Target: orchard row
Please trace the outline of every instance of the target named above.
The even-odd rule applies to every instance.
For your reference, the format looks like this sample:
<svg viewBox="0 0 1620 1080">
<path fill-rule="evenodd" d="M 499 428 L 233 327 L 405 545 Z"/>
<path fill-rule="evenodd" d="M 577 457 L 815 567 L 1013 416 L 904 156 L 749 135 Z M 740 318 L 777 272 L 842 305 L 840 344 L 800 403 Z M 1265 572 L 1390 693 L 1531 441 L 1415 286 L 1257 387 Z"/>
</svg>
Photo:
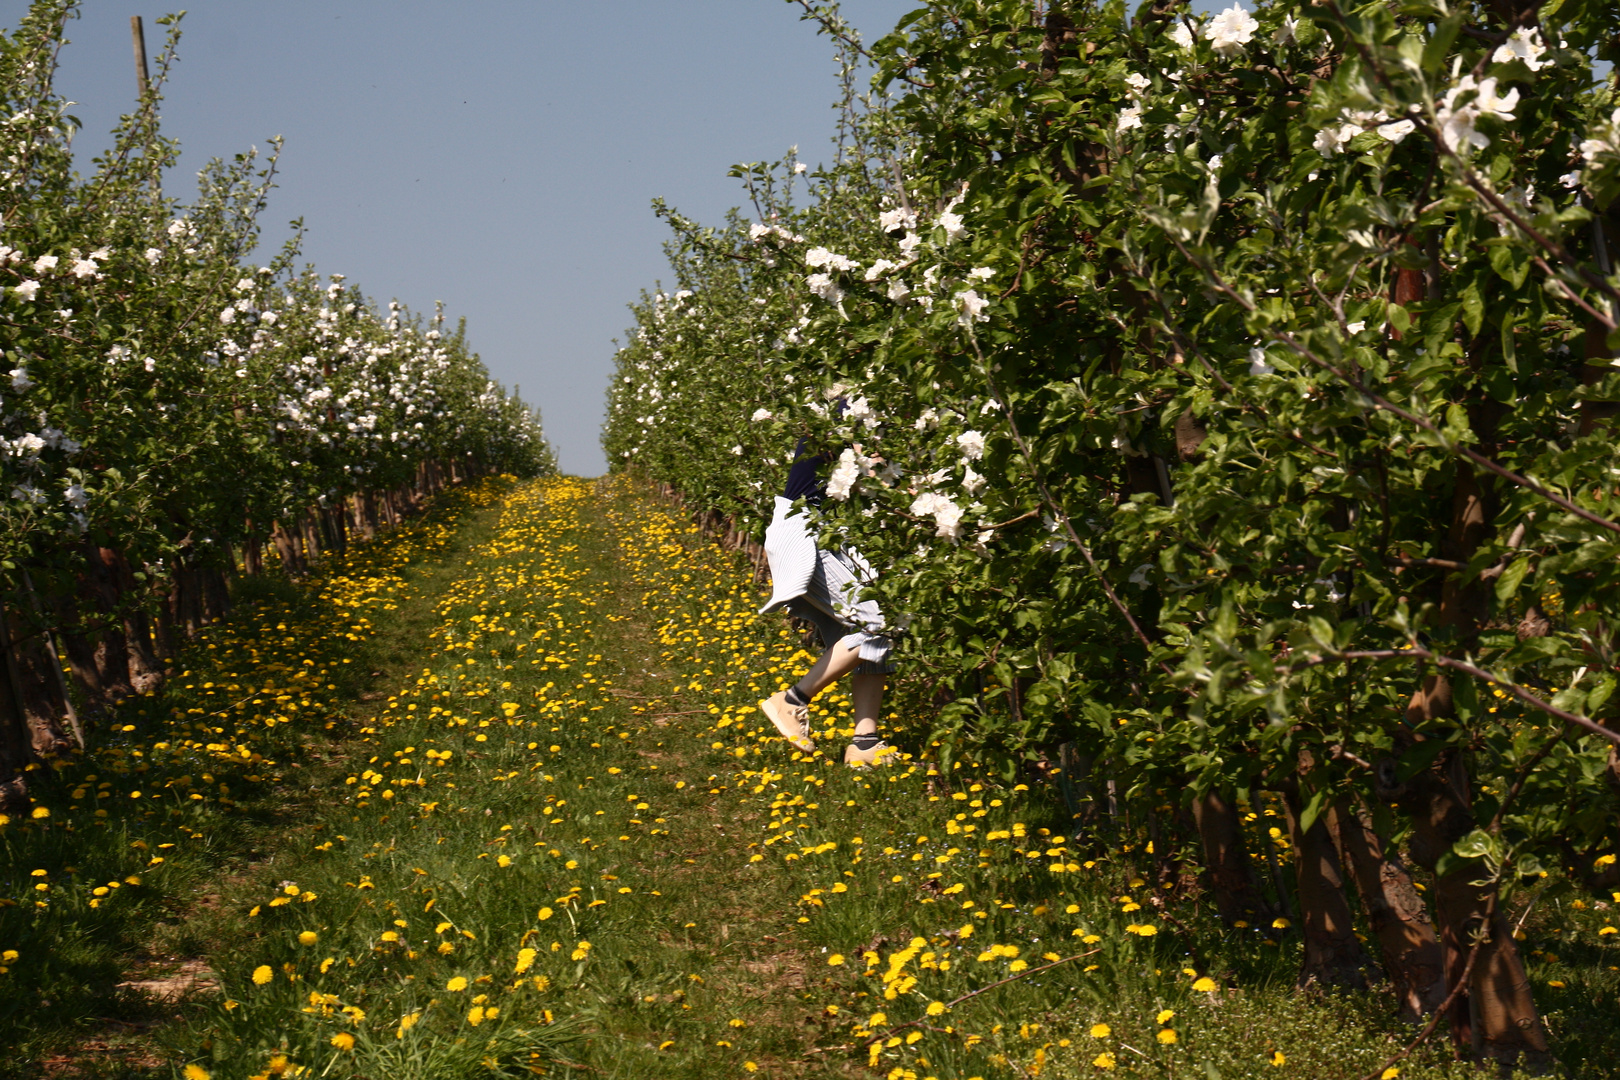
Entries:
<svg viewBox="0 0 1620 1080">
<path fill-rule="evenodd" d="M 115 129 L 113 147 L 82 177 L 70 150 L 76 124 L 52 81 L 76 0 L 38 0 L 0 45 L 0 159 L 0 376 L 0 648 L 0 799 L 10 811 L 27 807 L 27 771 L 85 745 L 86 729 L 111 701 L 154 686 L 181 642 L 229 608 L 228 576 L 261 571 L 267 548 L 296 576 L 318 552 L 344 549 L 351 530 L 370 536 L 446 484 L 498 471 L 537 475 L 555 468 L 536 413 L 493 381 L 458 325 L 371 302 L 342 276 L 298 268 L 298 237 L 262 266 L 250 262 L 281 145 L 212 162 L 200 172 L 196 200 L 184 204 L 163 191 L 164 170 L 177 162 L 178 146 L 159 130 L 158 102 L 179 41 L 175 18 L 151 88 Z"/>
<path fill-rule="evenodd" d="M 869 48 L 829 5 L 801 5 L 839 50 L 845 130 L 834 165 L 808 172 L 795 158 L 737 166 L 752 209 L 707 228 L 670 211 L 672 286 L 643 298 L 613 383 L 604 445 L 616 467 L 673 488 L 692 512 L 757 540 L 800 437 L 825 458 L 821 534 L 843 536 L 881 569 L 874 593 L 898 628 L 913 705 L 930 711 L 941 750 L 1048 772 L 1082 821 L 1125 827 L 1152 844 L 1165 882 L 1195 871 L 1227 924 L 1266 925 L 1293 909 L 1305 944 L 1300 984 L 1360 987 L 1386 976 L 1405 1016 L 1442 1015 L 1461 1053 L 1546 1065 L 1549 1046 L 1507 916 L 1538 896 L 1607 896 L 1620 883 L 1616 609 L 1620 609 L 1615 333 L 1620 292 L 1611 262 L 1620 161 L 1609 14 L 1602 5 L 1266 3 L 1203 17 L 1178 4 L 933 0 Z M 1284 807 L 1292 865 L 1262 873 L 1244 817 L 1272 804 Z"/>
</svg>

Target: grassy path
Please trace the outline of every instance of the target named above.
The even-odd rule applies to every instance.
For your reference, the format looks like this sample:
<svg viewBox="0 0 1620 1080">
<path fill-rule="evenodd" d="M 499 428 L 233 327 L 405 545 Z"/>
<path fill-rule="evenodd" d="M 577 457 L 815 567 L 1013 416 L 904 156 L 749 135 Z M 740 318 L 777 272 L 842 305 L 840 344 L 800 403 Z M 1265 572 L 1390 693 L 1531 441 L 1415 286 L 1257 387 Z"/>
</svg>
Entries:
<svg viewBox="0 0 1620 1080">
<path fill-rule="evenodd" d="M 273 661 L 345 700 L 377 695 L 323 738 L 319 697 L 277 694 L 279 724 L 240 727 L 223 750 L 257 803 L 208 792 L 184 834 L 242 829 L 259 857 L 208 860 L 179 846 L 138 885 L 172 873 L 170 954 L 201 957 L 207 976 L 153 1046 L 186 1077 L 832 1077 L 944 1078 L 1049 1076 L 1358 1077 L 1404 1036 L 1375 994 L 1323 1004 L 1293 994 L 1294 941 L 1275 928 L 1233 935 L 1141 876 L 1153 859 L 1128 845 L 1108 855 L 1063 833 L 1049 797 L 958 764 L 945 776 L 920 759 L 876 772 L 835 765 L 848 731 L 848 701 L 830 693 L 816 702 L 825 756 L 793 753 L 759 718 L 754 703 L 807 659 L 781 621 L 757 619 L 758 591 L 729 559 L 653 503 L 607 486 L 554 481 L 485 490 L 486 509 L 391 559 L 417 568 L 328 589 L 327 603 L 369 620 Z M 1401 1076 L 1465 1076 L 1437 1052 L 1403 1065 Z M 175 737 L 153 716 L 130 739 L 146 753 Z M 1581 922 L 1582 948 L 1601 949 L 1602 912 Z M 1554 1021 L 1566 1040 L 1588 1038 L 1579 1012 Z M 212 890 L 203 903 L 179 904 L 187 884 Z M 276 738 L 297 767 L 268 767 Z M 896 720 L 902 747 L 923 750 Z"/>
</svg>

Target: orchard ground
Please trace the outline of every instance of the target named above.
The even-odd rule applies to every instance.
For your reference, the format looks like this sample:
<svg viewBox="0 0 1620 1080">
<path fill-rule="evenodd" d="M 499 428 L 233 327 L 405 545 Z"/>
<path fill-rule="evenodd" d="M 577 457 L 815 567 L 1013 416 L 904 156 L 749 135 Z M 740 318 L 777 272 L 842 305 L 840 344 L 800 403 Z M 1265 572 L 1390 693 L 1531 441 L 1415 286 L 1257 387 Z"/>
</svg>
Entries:
<svg viewBox="0 0 1620 1080">
<path fill-rule="evenodd" d="M 761 595 L 746 566 L 626 483 L 497 480 L 451 493 L 406 529 L 331 562 L 310 582 L 248 581 L 238 613 L 191 649 L 161 695 L 133 701 L 99 727 L 86 760 L 34 774 L 34 815 L 1 825 L 0 1076 L 421 1077 L 491 1076 L 744 1077 L 1362 1077 L 1411 1039 L 1385 994 L 1297 994 L 1298 941 L 1286 925 L 1225 931 L 1199 900 L 1161 889 L 1140 839 L 1073 836 L 1050 789 L 1005 782 L 965 761 L 942 774 L 930 763 L 923 716 L 891 716 L 888 730 L 907 756 L 891 770 L 850 770 L 837 761 L 851 729 L 847 698 L 828 692 L 812 710 L 824 755 L 792 752 L 754 708 L 809 660 L 783 621 L 755 616 Z M 1522 913 L 1536 993 L 1569 1076 L 1617 1076 L 1620 940 L 1611 904 L 1545 901 Z M 1477 1076 L 1436 1042 L 1398 1065 L 1400 1077 Z"/>
</svg>

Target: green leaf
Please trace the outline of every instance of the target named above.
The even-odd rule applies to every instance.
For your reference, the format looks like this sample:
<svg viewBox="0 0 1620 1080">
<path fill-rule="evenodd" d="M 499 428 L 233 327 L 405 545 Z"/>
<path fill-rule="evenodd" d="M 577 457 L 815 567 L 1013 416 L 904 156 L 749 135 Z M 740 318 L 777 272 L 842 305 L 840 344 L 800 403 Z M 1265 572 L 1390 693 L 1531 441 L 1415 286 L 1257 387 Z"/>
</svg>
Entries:
<svg viewBox="0 0 1620 1080">
<path fill-rule="evenodd" d="M 1495 590 L 1498 601 L 1505 604 L 1514 596 L 1528 572 L 1530 560 L 1528 555 L 1523 555 L 1513 561 L 1496 581 Z"/>
<path fill-rule="evenodd" d="M 1442 72 L 1446 66 L 1451 49 L 1462 27 L 1464 11 L 1459 9 L 1438 22 L 1423 52 L 1422 66 L 1425 73 L 1433 74 Z"/>
<path fill-rule="evenodd" d="M 1331 789 L 1325 785 L 1313 793 L 1301 811 L 1299 827 L 1302 834 L 1309 832 L 1321 814 L 1325 811 L 1331 798 Z"/>
</svg>

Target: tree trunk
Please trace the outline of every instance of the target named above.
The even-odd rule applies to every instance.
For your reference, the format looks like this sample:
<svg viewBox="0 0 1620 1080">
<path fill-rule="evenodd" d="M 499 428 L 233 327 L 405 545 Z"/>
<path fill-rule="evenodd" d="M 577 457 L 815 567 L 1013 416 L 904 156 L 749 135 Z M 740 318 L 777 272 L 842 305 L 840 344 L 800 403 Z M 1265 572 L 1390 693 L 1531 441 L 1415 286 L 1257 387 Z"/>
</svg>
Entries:
<svg viewBox="0 0 1620 1080">
<path fill-rule="evenodd" d="M 1443 955 L 1424 901 L 1398 857 L 1388 854 L 1366 808 L 1342 800 L 1328 809 L 1327 822 L 1367 912 L 1370 928 L 1378 943 L 1383 963 L 1398 1002 L 1399 1016 L 1411 1024 L 1437 1009 L 1446 995 Z"/>
<path fill-rule="evenodd" d="M 8 663 L 0 663 L 0 811 L 12 815 L 20 815 L 26 812 L 30 802 L 27 779 L 27 769 L 34 761 L 27 725 Z"/>
<path fill-rule="evenodd" d="M 107 570 L 107 580 L 117 592 L 116 611 L 122 611 L 123 637 L 126 650 L 126 668 L 129 680 L 135 692 L 146 693 L 160 687 L 164 679 L 163 667 L 157 658 L 157 652 L 151 631 L 151 622 L 127 559 L 115 549 L 103 548 L 98 550 L 99 560 Z"/>
<path fill-rule="evenodd" d="M 1270 922 L 1269 907 L 1258 888 L 1244 837 L 1239 813 L 1223 791 L 1212 789 L 1203 795 L 1194 795 L 1192 804 L 1194 818 L 1201 839 L 1209 885 L 1222 921 L 1230 927 L 1241 923 L 1252 926 Z"/>
<path fill-rule="evenodd" d="M 94 656 L 100 685 L 106 700 L 111 701 L 134 694 L 135 690 L 131 678 L 122 618 L 125 601 L 118 577 L 118 567 L 105 550 L 86 541 L 82 549 L 86 569 L 79 579 L 79 612 L 101 624 L 94 637 Z"/>
<path fill-rule="evenodd" d="M 224 618 L 229 613 L 231 606 L 229 585 L 222 567 L 217 565 L 208 565 L 198 569 L 203 614 L 206 621 L 211 624 Z"/>
<path fill-rule="evenodd" d="M 87 711 L 100 708 L 108 698 L 97 656 L 97 644 L 95 638 L 82 630 L 82 615 L 74 595 L 63 595 L 56 598 L 55 620 L 59 629 L 58 636 L 74 682 Z"/>
<path fill-rule="evenodd" d="M 340 557 L 346 553 L 348 542 L 344 504 L 340 501 L 337 505 L 329 508 L 326 513 L 334 551 Z"/>
<path fill-rule="evenodd" d="M 1285 814 L 1295 858 L 1296 883 L 1304 951 L 1297 987 L 1324 986 L 1366 989 L 1369 958 L 1354 933 L 1353 918 L 1344 893 L 1339 857 L 1322 814 L 1313 821 L 1308 829 L 1302 827 L 1299 785 L 1292 782 L 1283 790 Z"/>
<path fill-rule="evenodd" d="M 74 744 L 63 724 L 68 709 L 62 693 L 63 684 L 45 635 L 36 631 L 13 610 L 0 609 L 0 644 L 4 645 L 6 667 L 16 705 L 21 715 L 27 738 L 34 760 L 45 760 L 71 752 Z"/>
<path fill-rule="evenodd" d="M 263 556 L 262 541 L 255 528 L 252 519 L 248 519 L 242 546 L 242 572 L 248 576 L 257 576 L 263 573 Z"/>
<path fill-rule="evenodd" d="M 281 559 L 285 572 L 291 577 L 300 577 L 304 575 L 305 569 L 297 541 L 281 522 L 277 521 L 274 525 L 272 533 L 272 541 Z"/>
<path fill-rule="evenodd" d="M 312 566 L 323 550 L 320 540 L 318 519 L 314 510 L 310 508 L 302 514 L 300 520 L 300 531 L 303 539 L 306 560 L 307 564 Z"/>
</svg>

